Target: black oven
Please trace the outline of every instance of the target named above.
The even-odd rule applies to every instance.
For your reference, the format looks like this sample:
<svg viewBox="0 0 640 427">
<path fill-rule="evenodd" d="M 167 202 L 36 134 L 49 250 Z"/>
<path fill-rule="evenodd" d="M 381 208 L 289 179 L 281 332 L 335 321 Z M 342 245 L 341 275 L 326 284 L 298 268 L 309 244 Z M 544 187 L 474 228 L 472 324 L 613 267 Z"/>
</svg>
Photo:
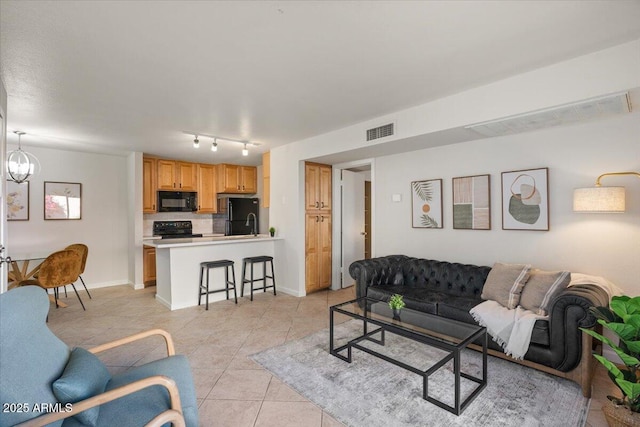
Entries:
<svg viewBox="0 0 640 427">
<path fill-rule="evenodd" d="M 158 191 L 158 212 L 192 212 L 197 211 L 197 192 L 165 191 Z"/>
</svg>

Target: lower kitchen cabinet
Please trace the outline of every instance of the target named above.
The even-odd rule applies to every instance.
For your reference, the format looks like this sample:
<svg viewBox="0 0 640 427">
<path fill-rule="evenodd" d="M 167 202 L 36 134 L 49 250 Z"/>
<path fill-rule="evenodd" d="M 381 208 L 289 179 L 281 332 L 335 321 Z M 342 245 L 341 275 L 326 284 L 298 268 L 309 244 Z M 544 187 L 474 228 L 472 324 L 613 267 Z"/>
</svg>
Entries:
<svg viewBox="0 0 640 427">
<path fill-rule="evenodd" d="M 155 286 L 156 284 L 156 248 L 154 247 L 144 245 L 143 248 L 143 279 L 144 287 Z"/>
</svg>

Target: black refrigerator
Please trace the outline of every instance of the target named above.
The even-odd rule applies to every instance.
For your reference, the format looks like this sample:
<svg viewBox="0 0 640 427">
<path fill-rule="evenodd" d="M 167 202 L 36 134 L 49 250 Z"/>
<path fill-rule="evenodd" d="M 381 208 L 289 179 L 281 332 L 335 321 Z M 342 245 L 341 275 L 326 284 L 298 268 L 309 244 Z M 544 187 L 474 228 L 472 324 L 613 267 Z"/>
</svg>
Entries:
<svg viewBox="0 0 640 427">
<path fill-rule="evenodd" d="M 225 214 L 225 235 L 249 235 L 259 231 L 259 198 L 254 198 L 224 197 L 218 199 L 218 212 Z"/>
</svg>

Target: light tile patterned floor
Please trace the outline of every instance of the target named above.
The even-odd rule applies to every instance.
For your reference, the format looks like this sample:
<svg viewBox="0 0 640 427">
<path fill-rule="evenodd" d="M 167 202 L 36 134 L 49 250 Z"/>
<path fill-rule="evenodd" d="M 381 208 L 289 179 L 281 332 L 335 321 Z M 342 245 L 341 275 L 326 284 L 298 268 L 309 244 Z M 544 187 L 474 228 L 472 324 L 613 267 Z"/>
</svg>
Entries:
<svg viewBox="0 0 640 427">
<path fill-rule="evenodd" d="M 170 312 L 154 300 L 155 287 L 135 291 L 126 285 L 92 290 L 93 299 L 89 299 L 84 291 L 79 291 L 87 308 L 85 313 L 72 292 L 65 301 L 70 307 L 50 310 L 49 325 L 53 332 L 70 346 L 81 346 L 86 348 L 151 328 L 161 328 L 170 332 L 174 338 L 177 352 L 188 356 L 193 370 L 202 426 L 259 427 L 332 427 L 343 425 L 246 357 L 251 354 L 299 338 L 328 327 L 328 306 L 354 298 L 354 289 L 318 292 L 303 298 L 297 298 L 281 293 L 274 297 L 272 293 L 258 293 L 253 302 L 247 298 L 239 299 L 237 307 L 231 300 L 210 304 L 208 312 L 202 306 Z M 164 347 L 160 338 L 154 338 L 117 350 L 110 350 L 100 356 L 113 373 L 163 356 Z M 597 368 L 596 383 L 601 390 L 593 396 L 587 427 L 607 427 L 600 408 L 606 394 L 616 393 L 603 369 Z"/>
</svg>

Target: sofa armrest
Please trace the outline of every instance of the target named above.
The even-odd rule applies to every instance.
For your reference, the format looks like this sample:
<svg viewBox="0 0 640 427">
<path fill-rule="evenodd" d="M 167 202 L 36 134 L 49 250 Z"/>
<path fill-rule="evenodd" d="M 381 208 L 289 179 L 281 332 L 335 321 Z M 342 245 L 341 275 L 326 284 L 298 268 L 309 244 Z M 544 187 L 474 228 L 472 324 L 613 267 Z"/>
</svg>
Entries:
<svg viewBox="0 0 640 427">
<path fill-rule="evenodd" d="M 576 367 L 580 361 L 582 352 L 582 332 L 579 328 L 591 328 L 595 326 L 596 320 L 589 308 L 593 306 L 608 306 L 609 300 L 608 293 L 598 286 L 585 284 L 572 286 L 564 290 L 552 303 L 549 320 L 551 352 L 559 357 L 555 362 L 555 369 L 566 372 Z"/>
<path fill-rule="evenodd" d="M 29 420 L 17 425 L 21 427 L 34 427 L 47 425 L 51 423 L 71 417 L 90 408 L 104 404 L 149 387 L 158 385 L 166 388 L 169 394 L 171 411 L 177 412 L 182 420 L 182 424 L 179 420 L 173 425 L 180 426 L 184 426 L 184 420 L 182 416 L 182 408 L 178 389 L 174 380 L 165 376 L 158 375 L 135 381 L 126 385 L 118 387 L 87 399 L 74 403 L 70 410 L 66 411 L 49 413 Z M 179 418 L 174 414 L 167 414 L 163 417 L 168 417 L 165 422 L 172 418 Z M 149 425 L 152 425 L 164 413 L 161 413 L 153 419 Z"/>
<path fill-rule="evenodd" d="M 403 255 L 391 255 L 388 256 L 361 260 L 353 262 L 349 267 L 349 272 L 351 276 L 356 282 L 356 297 L 359 298 L 366 296 L 368 287 L 373 285 L 388 284 L 392 283 L 396 272 L 400 269 L 402 262 L 410 258 Z"/>
<path fill-rule="evenodd" d="M 167 332 L 161 329 L 152 329 L 107 343 L 89 349 L 87 350 L 94 354 L 104 351 L 124 345 L 133 342 L 152 336 L 159 335 L 164 338 L 168 356 L 172 356 L 175 355 L 175 349 L 171 335 Z"/>
</svg>

